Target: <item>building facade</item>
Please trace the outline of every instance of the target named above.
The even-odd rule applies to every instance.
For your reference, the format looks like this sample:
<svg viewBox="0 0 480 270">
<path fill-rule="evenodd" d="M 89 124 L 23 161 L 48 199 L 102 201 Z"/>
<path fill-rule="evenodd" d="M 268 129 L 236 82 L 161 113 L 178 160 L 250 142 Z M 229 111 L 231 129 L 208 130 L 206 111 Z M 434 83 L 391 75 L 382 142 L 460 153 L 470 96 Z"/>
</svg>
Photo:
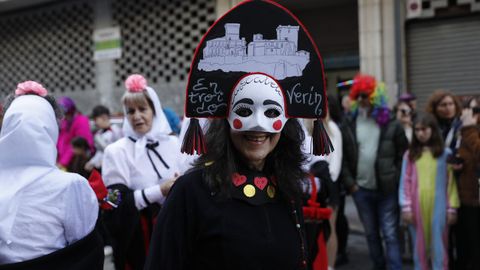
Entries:
<svg viewBox="0 0 480 270">
<path fill-rule="evenodd" d="M 81 111 L 88 113 L 96 104 L 104 104 L 116 112 L 121 112 L 120 99 L 124 91 L 123 81 L 131 73 L 141 73 L 158 93 L 164 106 L 169 107 L 182 114 L 189 68 L 197 45 L 214 20 L 240 2 L 239 0 L 72 0 L 68 1 L 50 0 L 7 0 L 0 3 L 0 98 L 13 91 L 18 81 L 37 80 L 57 96 L 68 95 L 76 100 Z M 386 83 L 392 105 L 401 92 L 408 91 L 418 95 L 421 105 L 436 88 L 449 89 L 460 95 L 479 93 L 480 77 L 480 2 L 474 0 L 276 0 L 293 12 L 309 30 L 321 53 L 326 73 L 328 92 L 337 93 L 336 83 L 352 78 L 359 71 L 371 74 Z M 307 57 L 296 42 L 295 29 L 290 26 L 277 26 L 277 37 L 265 36 L 262 32 L 250 37 L 241 37 L 240 26 L 231 24 L 221 39 L 209 41 L 204 53 L 206 62 L 220 61 L 218 56 L 226 56 L 233 63 L 252 57 L 282 54 L 300 59 Z M 119 58 L 95 60 L 94 55 L 99 48 L 93 38 L 96 31 L 113 27 L 120 30 L 118 44 L 122 54 Z M 279 67 L 286 75 L 287 68 Z"/>
</svg>

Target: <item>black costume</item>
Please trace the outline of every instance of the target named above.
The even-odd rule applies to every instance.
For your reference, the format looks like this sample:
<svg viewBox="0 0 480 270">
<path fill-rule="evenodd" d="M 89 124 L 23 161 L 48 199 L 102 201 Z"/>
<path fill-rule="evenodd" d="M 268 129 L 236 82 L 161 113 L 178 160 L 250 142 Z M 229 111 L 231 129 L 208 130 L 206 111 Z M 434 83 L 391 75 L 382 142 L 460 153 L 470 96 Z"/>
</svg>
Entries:
<svg viewBox="0 0 480 270">
<path fill-rule="evenodd" d="M 139 270 L 143 269 L 145 260 L 147 253 L 152 232 L 155 217 L 158 212 L 159 205 L 155 203 L 139 211 L 135 205 L 133 191 L 129 189 L 124 185 L 116 184 L 108 187 L 110 190 L 120 194 L 119 199 L 118 207 L 104 212 L 104 221 L 112 238 L 112 247 L 114 251 L 114 262 L 116 270 L 129 269 Z"/>
<path fill-rule="evenodd" d="M 298 205 L 294 207 L 280 198 L 274 182 L 258 172 L 247 170 L 238 174 L 237 180 L 232 180 L 231 197 L 224 196 L 213 191 L 206 185 L 204 178 L 204 169 L 198 169 L 178 179 L 174 185 L 159 215 L 153 237 L 149 256 L 145 269 L 179 270 L 186 269 L 206 269 L 210 270 L 219 269 L 276 269 L 300 269 L 303 262 L 301 249 L 302 243 L 302 237 L 296 225 L 295 216 L 292 208 L 296 208 L 296 213 L 299 213 Z M 253 197 L 249 198 L 244 194 L 251 194 L 251 188 L 255 189 Z M 167 228 L 175 228 L 167 232 Z M 300 221 L 301 228 L 304 222 Z"/>
<path fill-rule="evenodd" d="M 47 255 L 30 260 L 12 264 L 0 265 L 0 270 L 68 270 L 99 270 L 103 269 L 104 259 L 103 241 L 101 237 L 95 229 L 90 234 L 74 243 Z"/>
</svg>

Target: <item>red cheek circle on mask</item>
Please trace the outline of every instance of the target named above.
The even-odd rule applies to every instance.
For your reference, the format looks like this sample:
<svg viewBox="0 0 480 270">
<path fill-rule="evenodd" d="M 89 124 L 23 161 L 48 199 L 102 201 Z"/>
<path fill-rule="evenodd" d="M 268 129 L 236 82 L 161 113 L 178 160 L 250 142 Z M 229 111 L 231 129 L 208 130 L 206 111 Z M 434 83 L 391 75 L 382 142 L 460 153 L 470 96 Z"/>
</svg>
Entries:
<svg viewBox="0 0 480 270">
<path fill-rule="evenodd" d="M 234 119 L 233 124 L 233 125 L 235 129 L 239 129 L 242 128 L 243 124 L 242 123 L 239 119 Z"/>
<path fill-rule="evenodd" d="M 273 128 L 278 131 L 279 130 L 282 128 L 282 121 L 280 120 L 278 120 L 273 123 Z"/>
</svg>

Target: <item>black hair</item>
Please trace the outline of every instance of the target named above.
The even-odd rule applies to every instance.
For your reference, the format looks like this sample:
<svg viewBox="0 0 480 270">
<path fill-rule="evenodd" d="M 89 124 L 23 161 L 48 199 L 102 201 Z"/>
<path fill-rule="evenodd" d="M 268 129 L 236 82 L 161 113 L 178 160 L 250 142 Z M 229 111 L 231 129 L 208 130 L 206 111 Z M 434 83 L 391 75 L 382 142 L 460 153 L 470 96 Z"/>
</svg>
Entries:
<svg viewBox="0 0 480 270">
<path fill-rule="evenodd" d="M 73 147 L 82 149 L 86 151 L 88 151 L 90 147 L 86 139 L 82 137 L 78 136 L 76 137 L 74 137 L 70 142 L 72 146 Z"/>
<path fill-rule="evenodd" d="M 424 146 L 428 146 L 430 149 L 434 157 L 437 158 L 442 155 L 445 146 L 439 126 L 437 120 L 432 114 L 424 113 L 417 116 L 414 120 L 413 125 L 414 130 L 416 126 L 418 124 L 420 124 L 423 126 L 431 128 L 431 136 L 429 140 L 424 144 L 419 141 L 418 140 L 415 134 L 415 130 L 412 137 L 412 141 L 409 148 L 409 160 L 413 161 L 417 160 L 421 156 Z"/>
<path fill-rule="evenodd" d="M 45 95 L 47 96 L 43 97 L 52 107 L 54 111 L 57 121 L 61 120 L 64 116 L 63 112 L 59 105 L 58 105 L 54 96 L 50 95 Z M 4 109 L 3 111 L 6 112 L 9 107 L 13 101 L 16 97 L 14 94 L 10 94 L 6 97 Z M 28 93 L 24 95 L 39 95 L 32 93 Z"/>
<path fill-rule="evenodd" d="M 301 194 L 301 183 L 306 178 L 302 166 L 306 158 L 301 150 L 301 146 L 305 138 L 305 135 L 297 119 L 292 118 L 286 122 L 277 145 L 267 157 L 263 171 L 268 175 L 276 177 L 281 197 L 287 201 L 300 198 Z M 205 168 L 205 181 L 210 188 L 224 195 L 229 196 L 229 191 L 231 184 L 231 175 L 236 172 L 242 161 L 230 138 L 230 127 L 227 119 L 213 119 L 206 134 L 206 139 L 207 153 L 203 154 L 195 163 L 195 168 Z M 204 165 L 213 161 L 212 165 Z"/>
<path fill-rule="evenodd" d="M 102 105 L 98 105 L 94 107 L 92 111 L 91 116 L 93 119 L 102 115 L 105 115 L 110 116 L 110 112 L 108 108 Z"/>
</svg>

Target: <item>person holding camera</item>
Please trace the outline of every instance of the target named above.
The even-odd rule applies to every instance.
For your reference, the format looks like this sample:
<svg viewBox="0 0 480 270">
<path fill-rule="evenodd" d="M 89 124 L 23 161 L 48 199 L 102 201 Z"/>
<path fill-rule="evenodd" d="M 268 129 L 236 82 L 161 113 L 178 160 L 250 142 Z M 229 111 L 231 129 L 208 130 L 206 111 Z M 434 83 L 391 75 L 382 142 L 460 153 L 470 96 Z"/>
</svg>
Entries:
<svg viewBox="0 0 480 270">
<path fill-rule="evenodd" d="M 463 109 L 461 117 L 462 127 L 460 131 L 461 141 L 458 151 L 458 160 L 461 162 L 456 166 L 458 170 L 458 185 L 460 201 L 461 204 L 458 215 L 457 234 L 458 269 L 480 269 L 480 239 L 480 202 L 479 196 L 480 190 L 480 127 L 479 123 L 480 117 L 480 97 L 468 99 Z"/>
<path fill-rule="evenodd" d="M 414 113 L 413 109 L 409 104 L 408 102 L 404 101 L 399 101 L 395 107 L 395 111 L 397 120 L 401 123 L 404 129 L 405 133 L 406 136 L 409 142 L 409 144 L 412 140 L 413 130 L 412 126 L 413 114 Z"/>
</svg>

